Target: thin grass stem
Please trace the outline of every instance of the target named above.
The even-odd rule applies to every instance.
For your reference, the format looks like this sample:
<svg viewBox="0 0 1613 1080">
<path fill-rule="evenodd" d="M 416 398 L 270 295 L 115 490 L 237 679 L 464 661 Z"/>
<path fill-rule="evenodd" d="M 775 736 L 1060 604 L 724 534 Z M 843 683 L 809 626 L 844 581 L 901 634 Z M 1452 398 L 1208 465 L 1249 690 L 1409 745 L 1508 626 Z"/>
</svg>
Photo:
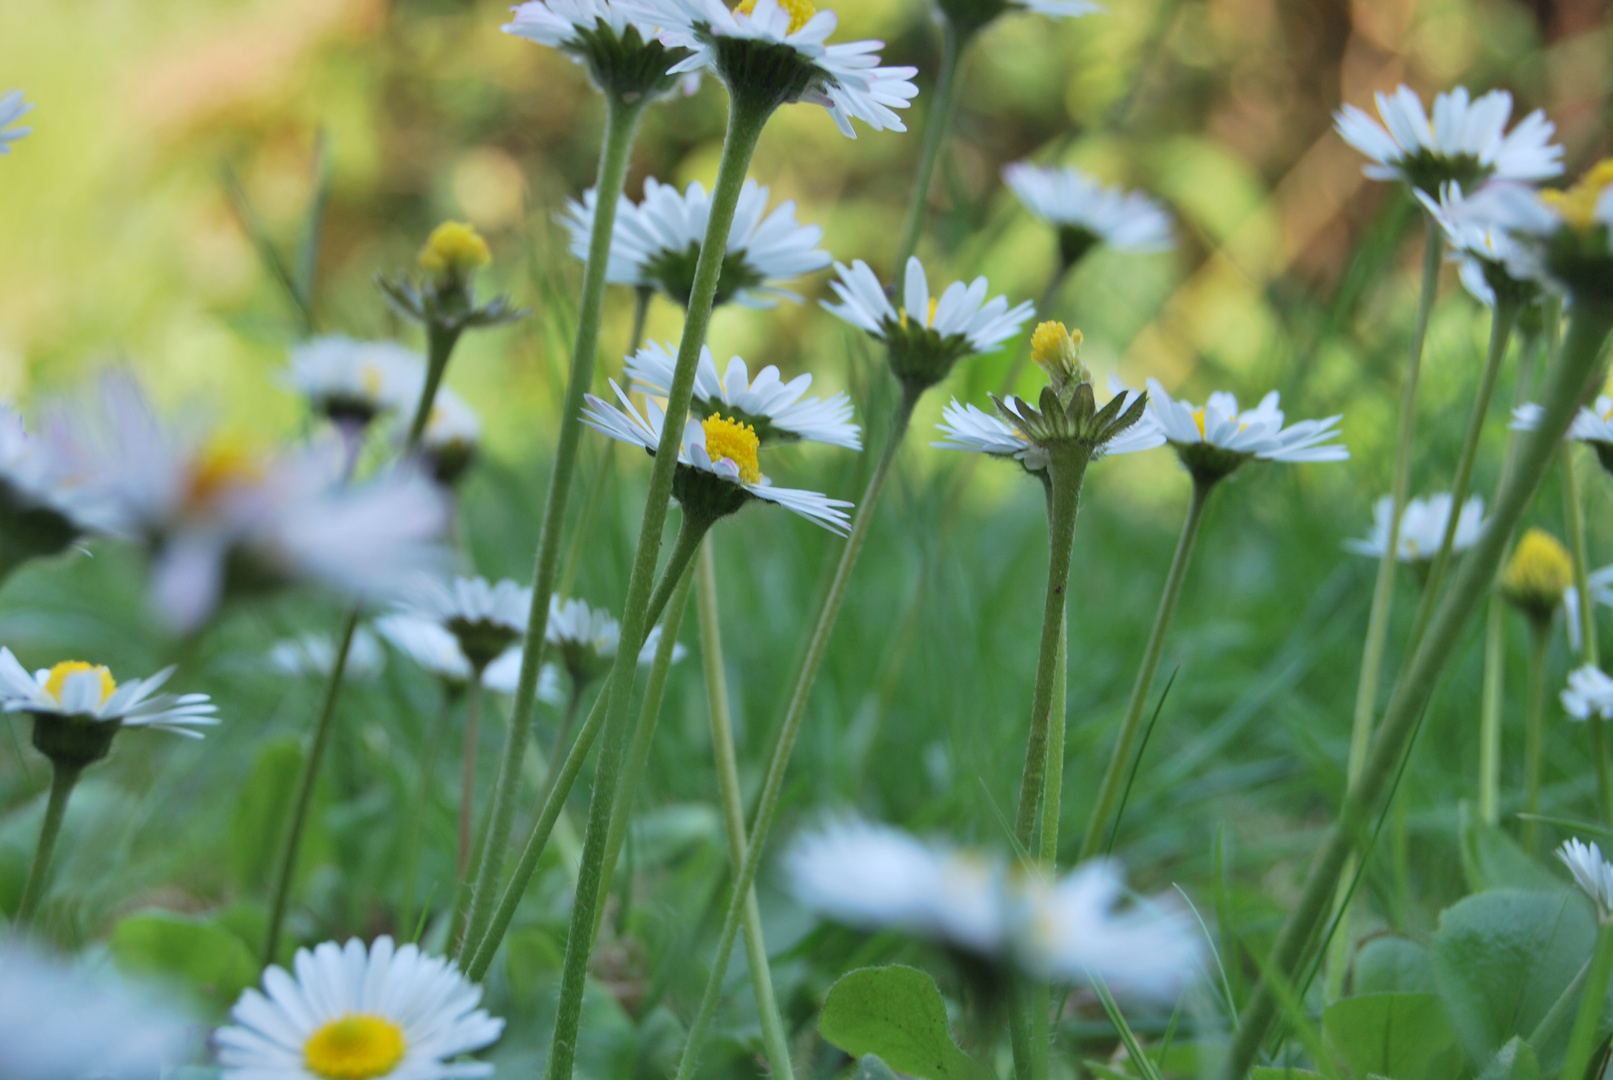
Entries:
<svg viewBox="0 0 1613 1080">
<path fill-rule="evenodd" d="M 957 87 L 960 59 L 973 35 L 960 35 L 949 19 L 944 17 L 940 20 L 942 32 L 942 47 L 936 82 L 926 123 L 920 157 L 895 265 L 899 273 L 916 250 L 928 213 L 929 195 L 936 166 L 953 122 L 957 100 Z"/>
</svg>

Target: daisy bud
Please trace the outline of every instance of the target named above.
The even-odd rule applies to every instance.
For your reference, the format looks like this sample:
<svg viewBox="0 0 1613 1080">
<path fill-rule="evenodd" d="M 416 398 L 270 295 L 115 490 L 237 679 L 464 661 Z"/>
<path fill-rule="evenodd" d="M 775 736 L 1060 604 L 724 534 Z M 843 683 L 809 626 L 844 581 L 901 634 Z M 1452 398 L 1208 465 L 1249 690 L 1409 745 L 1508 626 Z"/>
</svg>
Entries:
<svg viewBox="0 0 1613 1080">
<path fill-rule="evenodd" d="M 470 224 L 449 221 L 440 225 L 432 232 L 419 256 L 420 268 L 439 276 L 439 280 L 464 280 L 471 272 L 491 264 L 491 252 L 486 242 Z"/>
<path fill-rule="evenodd" d="M 1566 590 L 1573 584 L 1573 564 L 1569 553 L 1554 536 L 1538 528 L 1531 528 L 1520 539 L 1503 573 L 1500 586 L 1503 597 L 1538 625 L 1549 623 Z"/>
<path fill-rule="evenodd" d="M 1051 321 L 1039 324 L 1032 336 L 1032 359 L 1048 376 L 1053 388 L 1059 399 L 1067 404 L 1075 384 L 1091 384 L 1091 373 L 1080 360 L 1079 352 L 1084 336 L 1080 330 L 1068 331 L 1062 322 Z"/>
</svg>

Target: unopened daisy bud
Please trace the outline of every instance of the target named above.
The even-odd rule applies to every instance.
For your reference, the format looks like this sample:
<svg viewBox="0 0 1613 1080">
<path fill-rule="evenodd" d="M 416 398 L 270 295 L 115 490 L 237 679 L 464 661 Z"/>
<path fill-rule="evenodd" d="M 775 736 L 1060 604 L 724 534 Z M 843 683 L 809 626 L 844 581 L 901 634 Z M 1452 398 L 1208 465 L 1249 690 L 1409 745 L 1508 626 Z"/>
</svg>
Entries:
<svg viewBox="0 0 1613 1080">
<path fill-rule="evenodd" d="M 474 271 L 490 264 L 492 260 L 490 250 L 486 242 L 470 224 L 449 221 L 440 225 L 432 232 L 419 256 L 419 267 L 444 279 L 462 280 Z"/>
<path fill-rule="evenodd" d="M 1503 573 L 1500 586 L 1503 597 L 1538 624 L 1549 623 L 1566 590 L 1573 582 L 1573 566 L 1570 554 L 1557 538 L 1538 528 L 1531 528 L 1520 539 Z"/>
<path fill-rule="evenodd" d="M 1051 321 L 1039 324 L 1032 335 L 1032 359 L 1048 376 L 1054 390 L 1062 401 L 1068 401 L 1068 394 L 1076 383 L 1091 383 L 1091 373 L 1080 360 L 1080 347 L 1085 337 L 1079 329 L 1070 332 L 1062 322 Z"/>
<path fill-rule="evenodd" d="M 435 228 L 418 255 L 418 266 L 427 273 L 425 279 L 417 283 L 404 274 L 378 276 L 375 283 L 398 312 L 422 324 L 428 332 L 428 383 L 437 379 L 462 331 L 474 327 L 488 327 L 519 320 L 528 313 L 513 306 L 504 295 L 480 304 L 475 299 L 472 278 L 475 271 L 491 264 L 492 258 L 487 243 L 472 225 L 449 221 Z"/>
</svg>

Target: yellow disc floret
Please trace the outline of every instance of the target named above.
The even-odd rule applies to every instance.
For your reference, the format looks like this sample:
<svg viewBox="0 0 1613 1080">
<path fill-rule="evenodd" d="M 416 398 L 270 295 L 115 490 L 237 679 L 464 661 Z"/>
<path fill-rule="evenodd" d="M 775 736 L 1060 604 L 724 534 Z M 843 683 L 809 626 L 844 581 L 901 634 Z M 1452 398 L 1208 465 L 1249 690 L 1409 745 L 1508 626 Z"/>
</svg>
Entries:
<svg viewBox="0 0 1613 1080">
<path fill-rule="evenodd" d="M 790 15 L 789 33 L 793 34 L 799 32 L 819 12 L 812 0 L 778 0 L 779 6 Z M 743 0 L 734 9 L 738 14 L 753 15 L 757 0 Z"/>
<path fill-rule="evenodd" d="M 223 436 L 212 440 L 202 447 L 191 462 L 186 487 L 186 501 L 194 507 L 205 505 L 227 491 L 253 486 L 263 479 L 265 469 L 261 457 L 250 449 L 244 441 L 233 437 Z"/>
<path fill-rule="evenodd" d="M 714 412 L 702 424 L 706 440 L 706 451 L 713 462 L 726 459 L 738 467 L 741 481 L 747 484 L 759 484 L 762 478 L 758 457 L 760 441 L 751 425 L 724 418 Z"/>
<path fill-rule="evenodd" d="M 59 662 L 50 669 L 44 690 L 60 704 L 66 682 L 70 676 L 85 672 L 93 672 L 99 675 L 101 690 L 100 703 L 104 703 L 114 693 L 117 684 L 106 667 L 75 660 Z"/>
<path fill-rule="evenodd" d="M 924 328 L 929 329 L 933 327 L 938 306 L 938 298 L 930 298 L 927 316 Z M 899 324 L 904 330 L 908 327 L 908 311 L 903 307 L 899 313 Z"/>
<path fill-rule="evenodd" d="M 406 1042 L 402 1030 L 395 1022 L 379 1016 L 364 1014 L 349 1014 L 324 1024 L 309 1037 L 303 1048 L 306 1069 L 314 1075 L 331 1080 L 371 1080 L 388 1075 L 405 1056 Z"/>
<path fill-rule="evenodd" d="M 1532 616 L 1548 619 L 1573 581 L 1573 564 L 1570 554 L 1556 538 L 1541 529 L 1531 528 L 1520 539 L 1502 576 L 1501 589 L 1506 598 Z"/>
<path fill-rule="evenodd" d="M 458 222 L 444 222 L 433 231 L 419 256 L 420 266 L 427 271 L 449 277 L 461 278 L 491 262 L 491 254 L 487 243 L 471 225 Z"/>
<path fill-rule="evenodd" d="M 1562 191 L 1549 190 L 1540 192 L 1542 200 L 1555 209 L 1567 224 L 1577 231 L 1586 231 L 1595 224 L 1597 206 L 1604 191 L 1613 184 L 1613 157 L 1602 161 L 1587 171 L 1574 186 Z"/>
<path fill-rule="evenodd" d="M 1062 322 L 1051 321 L 1038 324 L 1032 336 L 1032 360 L 1047 373 L 1056 390 L 1071 382 L 1090 382 L 1090 375 L 1080 360 L 1080 347 L 1085 337 L 1079 329 L 1069 330 Z"/>
</svg>

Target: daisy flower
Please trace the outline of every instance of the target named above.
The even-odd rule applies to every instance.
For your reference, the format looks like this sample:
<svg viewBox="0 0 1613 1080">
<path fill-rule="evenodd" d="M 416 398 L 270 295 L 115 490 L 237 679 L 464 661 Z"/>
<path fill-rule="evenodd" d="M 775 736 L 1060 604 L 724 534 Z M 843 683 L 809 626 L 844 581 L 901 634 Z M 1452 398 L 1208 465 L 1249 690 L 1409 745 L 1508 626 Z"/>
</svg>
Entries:
<svg viewBox="0 0 1613 1080">
<path fill-rule="evenodd" d="M 1194 923 L 1170 900 L 1158 900 L 1121 907 L 1125 881 L 1118 865 L 1105 859 L 1088 862 L 1064 878 L 1052 882 L 1034 870 L 1013 870 L 1000 858 L 920 840 L 900 830 L 852 819 L 831 824 L 797 839 L 784 858 L 792 892 L 805 907 L 836 922 L 868 931 L 896 929 L 990 960 L 1009 960 L 1039 977 L 1072 982 L 1102 981 L 1122 995 L 1169 1001 L 1197 976 L 1202 950 Z"/>
<path fill-rule="evenodd" d="M 752 426 L 714 414 L 703 421 L 688 420 L 680 442 L 679 465 L 674 481 L 674 493 L 686 510 L 709 514 L 713 519 L 735 512 L 752 498 L 774 503 L 830 530 L 844 535 L 850 529 L 847 511 L 853 504 L 810 491 L 776 487 L 761 471 L 758 456 L 760 440 Z M 647 399 L 645 413 L 641 415 L 614 379 L 611 385 L 621 405 L 620 409 L 594 395 L 587 395 L 583 422 L 614 439 L 644 448 L 653 454 L 659 445 L 665 414 L 654 398 Z"/>
<path fill-rule="evenodd" d="M 1572 421 L 1565 438 L 1586 443 L 1595 451 L 1603 467 L 1613 472 L 1613 397 L 1598 395 L 1591 406 L 1582 406 Z M 1532 431 L 1538 428 L 1545 409 L 1534 403 L 1527 403 L 1514 410 L 1511 428 L 1520 431 Z"/>
<path fill-rule="evenodd" d="M 328 678 L 335 663 L 335 643 L 330 634 L 311 632 L 299 636 L 278 641 L 271 646 L 266 658 L 269 665 L 278 672 L 294 678 Z M 385 658 L 375 634 L 365 626 L 356 628 L 344 667 L 344 677 L 352 679 L 368 679 L 376 677 L 385 669 Z"/>
<path fill-rule="evenodd" d="M 1597 843 L 1587 845 L 1576 838 L 1567 841 L 1557 850 L 1556 855 L 1570 871 L 1576 883 L 1596 905 L 1599 921 L 1606 923 L 1613 920 L 1613 866 L 1605 861 Z"/>
<path fill-rule="evenodd" d="M 420 667 L 454 690 L 462 690 L 471 678 L 471 664 L 455 635 L 436 620 L 405 612 L 393 612 L 375 620 L 375 627 L 380 636 Z M 484 668 L 481 685 L 490 690 L 507 695 L 515 693 L 522 656 L 521 645 L 510 647 Z M 539 699 L 557 705 L 564 700 L 553 665 L 546 665 L 540 676 Z"/>
<path fill-rule="evenodd" d="M 464 656 L 478 669 L 483 669 L 524 638 L 533 591 L 508 578 L 494 585 L 481 577 L 456 577 L 452 579 L 423 578 L 414 587 L 406 603 L 406 611 L 439 624 L 455 637 Z"/>
<path fill-rule="evenodd" d="M 0 967 L 0 1075 L 10 1080 L 62 1080 L 81 1076 L 114 1080 L 150 1080 L 190 1061 L 196 1039 L 186 1018 L 154 997 L 138 996 L 114 976 L 97 977 L 36 952 L 17 940 L 0 942 L 4 952 Z"/>
<path fill-rule="evenodd" d="M 648 177 L 643 202 L 636 206 L 624 196 L 620 202 L 607 271 L 608 282 L 655 289 L 686 308 L 693 288 L 696 266 L 709 219 L 711 198 L 702 185 L 693 181 L 684 193 Z M 732 301 L 750 308 L 768 309 L 783 299 L 799 302 L 801 296 L 780 286 L 783 281 L 829 267 L 833 259 L 817 247 L 822 237 L 821 227 L 798 224 L 792 199 L 767 212 L 769 189 L 747 179 L 741 189 L 715 299 L 718 305 Z M 587 261 L 598 194 L 590 188 L 581 201 L 572 200 L 560 218 L 570 235 L 570 250 L 577 258 Z"/>
<path fill-rule="evenodd" d="M 1513 104 L 1511 94 L 1497 89 L 1472 100 L 1465 87 L 1436 95 L 1431 120 L 1416 92 L 1402 84 L 1392 95 L 1377 93 L 1376 101 L 1382 125 L 1354 105 L 1346 105 L 1335 114 L 1336 129 L 1346 142 L 1374 161 L 1363 170 L 1370 179 L 1399 180 L 1434 197 L 1449 180 L 1469 187 L 1492 177 L 1505 180 L 1538 181 L 1560 174 L 1563 149 L 1549 143 L 1555 129 L 1540 110 L 1526 116 L 1510 133 L 1506 130 Z"/>
<path fill-rule="evenodd" d="M 1186 467 L 1195 474 L 1218 480 L 1252 459 L 1286 462 L 1328 462 L 1348 459 L 1346 447 L 1329 442 L 1340 434 L 1335 427 L 1342 416 L 1296 422 L 1285 427 L 1277 391 L 1269 392 L 1255 409 L 1240 413 L 1236 397 L 1224 391 L 1211 394 L 1205 407 L 1195 408 L 1189 402 L 1173 399 L 1155 379 L 1148 379 L 1149 410 Z"/>
<path fill-rule="evenodd" d="M 1458 183 L 1448 182 L 1441 187 L 1438 201 L 1419 189 L 1414 193 L 1442 230 L 1451 249 L 1446 258 L 1458 265 L 1460 279 L 1468 292 L 1487 306 L 1494 308 L 1498 290 L 1516 302 L 1527 302 L 1538 296 L 1538 287 L 1529 278 L 1519 279 L 1508 268 L 1519 259 L 1520 253 L 1501 222 L 1483 212 L 1483 202 L 1475 209 L 1473 200 L 1467 198 Z"/>
<path fill-rule="evenodd" d="M 1138 192 L 1127 192 L 1118 187 L 1107 187 L 1073 166 L 1047 167 L 1021 162 L 1004 167 L 1003 179 L 1029 212 L 1058 229 L 1061 256 L 1065 266 L 1073 266 L 1094 246 L 1101 243 L 1122 252 L 1145 253 L 1169 250 L 1173 245 L 1171 216 L 1155 201 Z"/>
<path fill-rule="evenodd" d="M 666 47 L 659 39 L 655 23 L 634 19 L 619 0 L 532 0 L 512 8 L 514 19 L 500 29 L 507 34 L 561 50 L 576 63 L 586 66 L 595 87 L 618 96 L 661 96 L 681 82 L 687 94 L 698 87 L 698 74 L 679 79 L 671 69 L 689 55 L 685 50 Z"/>
<path fill-rule="evenodd" d="M 423 955 L 414 944 L 396 947 L 390 937 L 381 936 L 368 949 L 356 938 L 339 947 L 334 941 L 296 952 L 293 974 L 271 965 L 263 975 L 263 990 L 247 989 L 231 1011 L 232 1023 L 214 1034 L 225 1080 L 355 1080 L 462 1080 L 493 1075 L 492 1065 L 457 1060 L 500 1039 L 505 1023 L 477 1007 L 482 989 L 466 980 L 449 961 Z"/>
<path fill-rule="evenodd" d="M 25 115 L 33 110 L 34 105 L 23 100 L 23 90 L 12 90 L 0 96 L 0 155 L 10 154 L 11 150 L 10 144 L 30 134 L 34 130 L 30 127 L 19 127 L 13 126 Z"/>
<path fill-rule="evenodd" d="M 5 712 L 26 714 L 38 721 L 79 725 L 105 725 L 109 733 L 125 727 L 147 727 L 193 738 L 202 736 L 192 728 L 217 725 L 216 708 L 206 694 L 157 694 L 177 669 L 173 666 L 145 679 L 126 680 L 120 686 L 107 667 L 76 660 L 63 661 L 30 675 L 8 648 L 0 647 L 0 706 Z"/>
<path fill-rule="evenodd" d="M 932 300 L 925 270 L 916 256 L 907 260 L 901 308 L 893 307 L 879 280 L 867 264 L 858 259 L 851 267 L 835 263 L 839 279 L 830 283 L 840 303 L 823 302 L 826 310 L 887 344 L 893 371 L 902 382 L 922 389 L 940 382 L 960 358 L 994 351 L 1016 334 L 1035 310 L 1029 300 L 1011 308 L 1006 297 L 987 298 L 989 287 L 986 277 L 977 277 L 972 283 L 954 282 Z"/>
<path fill-rule="evenodd" d="M 91 527 L 99 515 L 91 494 L 74 476 L 69 461 L 61 459 L 51 439 L 31 435 L 19 414 L 0 403 L 0 577 L 30 558 L 57 555 Z"/>
<path fill-rule="evenodd" d="M 421 440 L 421 454 L 436 482 L 446 487 L 452 487 L 463 477 L 478 455 L 482 428 L 478 414 L 463 398 L 446 385 L 440 385 Z"/>
<path fill-rule="evenodd" d="M 813 377 L 805 373 L 785 383 L 773 364 L 761 369 L 752 381 L 745 360 L 734 355 L 720 376 L 711 350 L 703 346 L 696 374 L 690 410 L 697 414 L 717 413 L 753 427 L 762 444 L 807 440 L 861 451 L 860 428 L 850 422 L 853 412 L 848 394 L 841 392 L 826 400 L 805 396 Z M 676 347 L 653 342 L 626 360 L 626 372 L 634 389 L 664 399 L 669 393 L 676 365 Z"/>
<path fill-rule="evenodd" d="M 1569 673 L 1567 685 L 1559 694 L 1561 704 L 1570 717 L 1576 720 L 1586 720 L 1595 715 L 1605 719 L 1613 718 L 1613 680 L 1595 665 L 1586 664 Z"/>
<path fill-rule="evenodd" d="M 1516 277 L 1534 280 L 1572 296 L 1583 294 L 1587 300 L 1603 304 L 1613 298 L 1613 173 L 1613 158 L 1594 165 L 1572 186 L 1562 191 L 1537 191 L 1523 184 L 1498 181 L 1485 186 L 1468 201 L 1474 213 L 1494 220 L 1510 232 L 1513 239 L 1507 270 Z"/>
<path fill-rule="evenodd" d="M 832 11 L 820 11 L 811 0 L 744 0 L 732 10 L 721 0 L 615 0 L 620 8 L 660 28 L 660 39 L 667 47 L 689 49 L 690 56 L 671 69 L 675 73 L 711 70 L 725 81 L 733 95 L 768 106 L 802 101 L 825 107 L 844 136 L 856 138 L 851 119 L 861 120 L 875 130 L 906 130 L 895 109 L 905 108 L 918 92 L 911 80 L 916 67 L 879 67 L 880 41 L 868 41 L 828 44 L 839 20 Z"/>
<path fill-rule="evenodd" d="M 308 400 L 311 409 L 339 424 L 363 428 L 380 415 L 413 407 L 420 393 L 425 373 L 425 358 L 396 343 L 359 341 L 340 335 L 328 335 L 301 344 L 292 349 L 287 384 Z"/>
<path fill-rule="evenodd" d="M 1438 493 L 1426 499 L 1413 498 L 1404 506 L 1395 556 L 1401 563 L 1425 563 L 1435 558 L 1442 544 L 1452 507 L 1452 499 L 1448 493 Z M 1393 509 L 1393 497 L 1384 495 L 1374 504 L 1374 528 L 1367 538 L 1347 540 L 1343 546 L 1350 552 L 1380 559 L 1387 545 Z M 1465 501 L 1459 514 L 1452 546 L 1452 553 L 1464 552 L 1476 542 L 1483 527 L 1484 499 L 1476 494 Z"/>
<path fill-rule="evenodd" d="M 551 595 L 545 642 L 557 651 L 575 686 L 583 686 L 605 673 L 610 667 L 619 649 L 620 625 L 605 609 L 592 607 L 585 601 L 574 598 L 562 600 Z M 662 627 L 651 628 L 640 651 L 637 663 L 642 667 L 652 664 L 659 645 Z M 688 652 L 683 645 L 674 643 L 671 663 L 680 662 Z"/>
</svg>

